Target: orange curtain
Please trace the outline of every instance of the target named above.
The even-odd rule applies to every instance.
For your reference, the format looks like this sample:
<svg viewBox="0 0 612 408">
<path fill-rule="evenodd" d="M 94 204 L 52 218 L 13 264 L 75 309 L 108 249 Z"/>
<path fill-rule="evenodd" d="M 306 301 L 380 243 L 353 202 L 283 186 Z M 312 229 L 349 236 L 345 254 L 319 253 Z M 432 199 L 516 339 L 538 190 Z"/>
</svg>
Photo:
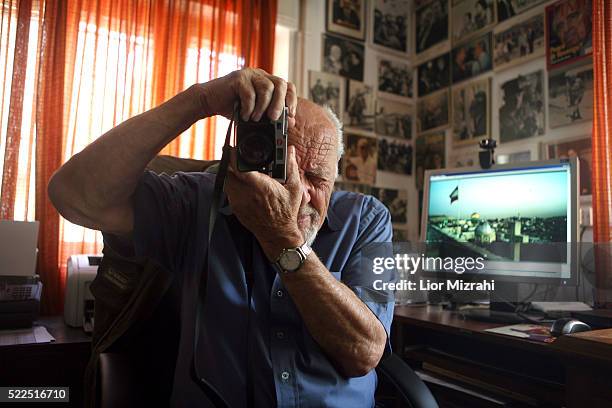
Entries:
<svg viewBox="0 0 612 408">
<path fill-rule="evenodd" d="M 49 178 L 58 167 L 100 135 L 119 123 L 162 102 L 196 82 L 204 82 L 244 66 L 254 66 L 272 70 L 277 0 L 173 0 L 3 0 L 0 34 L 4 67 L 0 72 L 4 80 L 1 90 L 2 136 L 0 140 L 1 196 L 0 219 L 32 219 L 35 205 L 35 218 L 41 222 L 38 271 L 43 282 L 43 313 L 56 314 L 62 311 L 66 258 L 72 254 L 101 252 L 100 234 L 71 224 L 60 218 L 48 200 L 46 189 Z M 195 125 L 166 147 L 164 152 L 178 156 L 205 159 L 213 159 L 215 142 L 215 120 L 205 120 Z M 112 157 L 106 165 L 112 166 Z"/>
<path fill-rule="evenodd" d="M 594 101 L 593 144 L 593 171 L 592 180 L 593 186 L 594 242 L 610 245 L 612 241 L 612 78 L 612 72 L 608 68 L 612 62 L 612 2 L 605 0 L 594 0 L 593 11 L 594 88 L 595 94 Z M 610 259 L 609 251 L 604 250 L 596 254 L 597 279 L 598 295 L 598 304 L 608 306 L 612 305 L 612 298 L 606 294 L 605 288 L 612 288 L 612 263 Z"/>
</svg>

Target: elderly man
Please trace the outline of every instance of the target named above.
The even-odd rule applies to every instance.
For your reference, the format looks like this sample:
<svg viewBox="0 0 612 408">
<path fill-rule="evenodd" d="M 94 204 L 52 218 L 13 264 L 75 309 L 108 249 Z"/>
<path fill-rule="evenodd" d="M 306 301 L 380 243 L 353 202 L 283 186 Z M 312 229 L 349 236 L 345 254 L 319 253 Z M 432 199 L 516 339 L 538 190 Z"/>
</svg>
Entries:
<svg viewBox="0 0 612 408">
<path fill-rule="evenodd" d="M 394 303 L 366 296 L 369 276 L 360 266 L 360 254 L 368 244 L 391 241 L 390 214 L 379 201 L 362 195 L 332 192 L 342 148 L 340 123 L 333 113 L 296 96 L 294 85 L 257 69 L 245 69 L 206 83 L 194 85 L 158 107 L 124 122 L 96 140 L 59 169 L 49 184 L 49 197 L 62 215 L 69 221 L 104 232 L 108 243 L 111 237 L 130 238 L 136 255 L 151 258 L 172 273 L 183 287 L 180 302 L 180 335 L 170 405 L 175 406 L 202 406 L 203 393 L 189 375 L 190 363 L 196 353 L 199 371 L 230 406 L 372 407 L 376 380 L 374 369 L 387 347 Z M 231 116 L 236 101 L 240 102 L 242 120 L 258 121 L 265 115 L 276 120 L 286 104 L 289 112 L 289 161 L 285 185 L 261 173 L 236 171 L 234 156 L 224 187 L 227 203 L 220 208 L 210 248 L 210 269 L 203 268 L 208 234 L 208 217 L 215 175 L 208 173 L 179 173 L 171 177 L 145 172 L 145 167 L 169 141 L 200 119 L 216 115 Z M 198 347 L 194 353 L 195 314 L 198 293 L 194 277 L 203 270 L 209 274 Z M 303 257 L 290 271 L 278 267 L 281 254 L 299 249 Z"/>
</svg>

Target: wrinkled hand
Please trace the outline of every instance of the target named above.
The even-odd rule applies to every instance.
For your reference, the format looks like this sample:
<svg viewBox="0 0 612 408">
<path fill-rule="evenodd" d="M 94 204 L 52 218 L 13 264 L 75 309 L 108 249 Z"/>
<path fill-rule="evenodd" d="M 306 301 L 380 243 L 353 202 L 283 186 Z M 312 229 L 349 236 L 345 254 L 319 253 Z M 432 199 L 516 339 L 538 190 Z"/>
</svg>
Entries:
<svg viewBox="0 0 612 408">
<path fill-rule="evenodd" d="M 275 76 L 269 74 L 263 70 L 255 68 L 247 68 L 230 73 L 223 77 L 198 85 L 200 101 L 204 117 L 222 115 L 228 118 L 232 118 L 235 102 L 240 101 L 240 116 L 243 121 L 259 121 L 265 112 L 271 120 L 277 120 L 280 116 L 285 105 L 288 107 L 289 127 L 293 127 L 297 104 L 297 94 L 295 85 Z"/>
<path fill-rule="evenodd" d="M 289 146 L 288 152 L 287 179 L 284 185 L 275 180 L 267 175 L 257 172 L 241 172 L 237 170 L 236 159 L 236 149 L 232 150 L 231 160 L 225 184 L 225 191 L 232 210 L 243 226 L 253 233 L 270 261 L 275 261 L 283 249 L 302 245 L 304 241 L 303 236 L 298 227 L 298 217 L 302 196 L 302 186 L 295 154 L 295 147 Z"/>
</svg>

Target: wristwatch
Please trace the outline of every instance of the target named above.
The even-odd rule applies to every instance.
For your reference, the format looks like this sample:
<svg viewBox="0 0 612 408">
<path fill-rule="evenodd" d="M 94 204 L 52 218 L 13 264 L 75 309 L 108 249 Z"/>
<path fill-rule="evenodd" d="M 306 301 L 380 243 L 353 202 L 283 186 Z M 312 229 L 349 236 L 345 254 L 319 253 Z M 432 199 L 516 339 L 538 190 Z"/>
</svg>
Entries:
<svg viewBox="0 0 612 408">
<path fill-rule="evenodd" d="M 312 248 L 306 243 L 298 247 L 294 248 L 287 248 L 283 249 L 281 253 L 277 259 L 274 263 L 274 265 L 279 272 L 283 272 L 287 273 L 294 272 L 301 268 L 301 267 L 310 253 L 312 252 Z"/>
</svg>

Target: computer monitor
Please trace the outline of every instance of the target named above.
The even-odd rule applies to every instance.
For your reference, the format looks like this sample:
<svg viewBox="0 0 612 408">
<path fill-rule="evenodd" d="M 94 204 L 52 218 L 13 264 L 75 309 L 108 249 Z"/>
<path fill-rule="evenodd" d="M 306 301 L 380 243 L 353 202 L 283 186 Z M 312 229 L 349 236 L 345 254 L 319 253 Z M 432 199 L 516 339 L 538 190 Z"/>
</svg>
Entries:
<svg viewBox="0 0 612 408">
<path fill-rule="evenodd" d="M 483 269 L 464 273 L 505 282 L 530 283 L 544 283 L 564 285 L 572 284 L 575 280 L 577 265 L 576 249 L 578 238 L 578 225 L 579 181 L 577 158 L 566 160 L 552 160 L 515 164 L 495 165 L 489 169 L 473 168 L 443 169 L 426 172 L 421 225 L 421 239 L 426 245 L 427 256 L 452 257 L 480 256 L 485 258 Z M 450 271 L 423 269 L 424 274 L 448 275 Z"/>
</svg>

